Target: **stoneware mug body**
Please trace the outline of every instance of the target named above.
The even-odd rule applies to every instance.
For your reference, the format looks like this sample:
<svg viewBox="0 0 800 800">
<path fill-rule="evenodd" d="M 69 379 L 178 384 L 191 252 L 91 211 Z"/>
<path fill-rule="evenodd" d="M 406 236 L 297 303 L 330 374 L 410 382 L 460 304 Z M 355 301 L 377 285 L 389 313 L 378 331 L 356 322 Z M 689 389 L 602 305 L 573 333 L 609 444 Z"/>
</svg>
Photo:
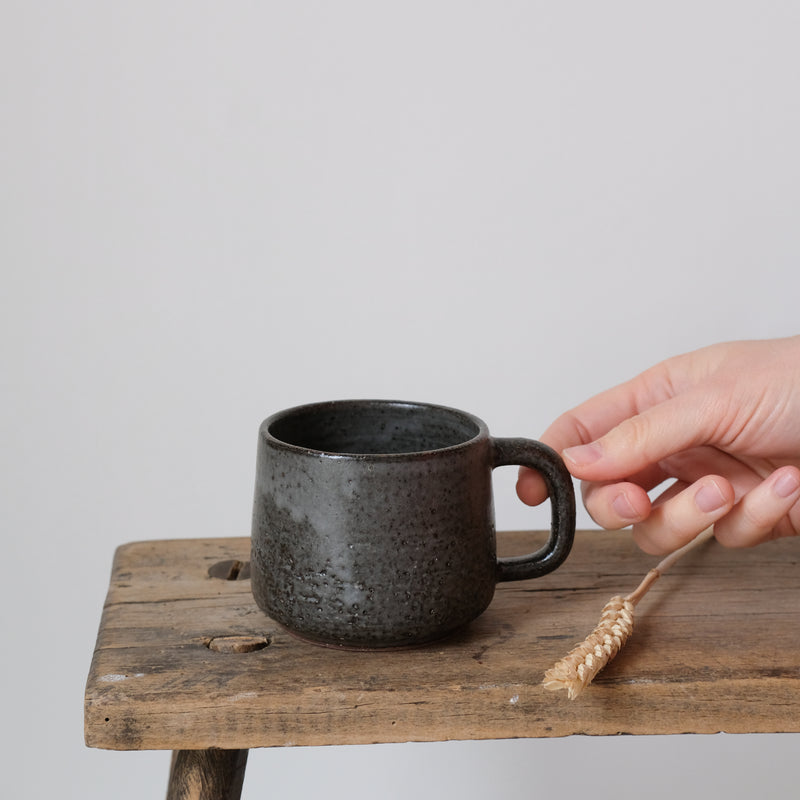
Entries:
<svg viewBox="0 0 800 800">
<path fill-rule="evenodd" d="M 541 443 L 527 439 L 490 437 L 485 423 L 468 413 L 432 404 L 375 400 L 350 400 L 300 406 L 271 416 L 260 426 L 252 530 L 251 575 L 254 598 L 262 610 L 293 633 L 317 643 L 357 649 L 413 646 L 436 640 L 464 626 L 487 609 L 497 582 L 538 577 L 552 571 L 566 559 L 574 539 L 575 503 L 571 477 L 557 454 Z M 552 510 L 550 538 L 545 546 L 528 556 L 497 559 L 491 473 L 496 466 L 523 464 L 539 471 L 548 485 Z"/>
</svg>

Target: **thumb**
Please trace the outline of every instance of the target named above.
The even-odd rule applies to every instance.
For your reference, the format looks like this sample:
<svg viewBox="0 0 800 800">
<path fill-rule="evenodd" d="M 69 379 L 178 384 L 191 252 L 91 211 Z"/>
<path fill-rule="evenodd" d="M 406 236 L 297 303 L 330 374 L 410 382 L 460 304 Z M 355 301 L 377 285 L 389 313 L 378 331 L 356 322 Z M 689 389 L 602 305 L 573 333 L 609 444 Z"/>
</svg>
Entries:
<svg viewBox="0 0 800 800">
<path fill-rule="evenodd" d="M 707 398 L 692 393 L 669 399 L 621 422 L 601 437 L 590 443 L 567 448 L 562 453 L 566 466 L 575 477 L 591 481 L 617 480 L 635 474 L 669 456 L 700 445 L 712 443 L 717 415 L 709 408 Z"/>
</svg>

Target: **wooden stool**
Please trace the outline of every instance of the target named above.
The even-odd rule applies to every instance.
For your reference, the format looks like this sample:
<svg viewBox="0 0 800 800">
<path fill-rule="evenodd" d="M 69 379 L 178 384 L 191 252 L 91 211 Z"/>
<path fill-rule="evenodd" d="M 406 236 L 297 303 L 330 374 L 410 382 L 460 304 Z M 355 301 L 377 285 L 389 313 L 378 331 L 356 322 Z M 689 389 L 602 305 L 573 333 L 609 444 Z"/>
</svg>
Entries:
<svg viewBox="0 0 800 800">
<path fill-rule="evenodd" d="M 571 734 L 643 734 L 800 731 L 800 540 L 783 540 L 740 552 L 713 543 L 686 557 L 657 583 L 638 607 L 634 634 L 620 654 L 575 702 L 542 689 L 542 673 L 592 630 L 607 599 L 631 591 L 657 560 L 638 551 L 627 532 L 582 531 L 567 562 L 553 574 L 535 580 L 499 585 L 490 608 L 466 629 L 437 644 L 414 650 L 358 653 L 318 647 L 295 639 L 257 609 L 249 591 L 249 538 L 147 541 L 118 548 L 85 694 L 85 739 L 90 747 L 120 750 L 165 749 L 174 751 L 167 799 L 231 800 L 240 796 L 248 749 L 260 747 L 565 736 Z M 497 536 L 502 556 L 531 551 L 531 540 L 546 534 L 508 533 Z"/>
</svg>

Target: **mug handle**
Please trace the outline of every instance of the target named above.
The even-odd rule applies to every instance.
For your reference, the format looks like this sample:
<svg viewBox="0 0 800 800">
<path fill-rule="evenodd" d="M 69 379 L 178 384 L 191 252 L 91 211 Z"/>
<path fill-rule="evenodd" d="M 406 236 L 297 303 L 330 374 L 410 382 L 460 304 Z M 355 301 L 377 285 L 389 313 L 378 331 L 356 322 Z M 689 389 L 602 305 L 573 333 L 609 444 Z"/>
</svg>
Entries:
<svg viewBox="0 0 800 800">
<path fill-rule="evenodd" d="M 571 476 L 560 457 L 552 448 L 538 441 L 522 438 L 492 438 L 493 452 L 492 469 L 508 465 L 520 465 L 532 468 L 541 474 L 548 488 L 551 505 L 551 527 L 549 541 L 538 551 L 524 556 L 501 558 L 497 560 L 497 581 L 511 581 L 539 577 L 548 573 L 560 566 L 569 554 L 574 540 L 576 514 L 574 489 Z"/>
</svg>

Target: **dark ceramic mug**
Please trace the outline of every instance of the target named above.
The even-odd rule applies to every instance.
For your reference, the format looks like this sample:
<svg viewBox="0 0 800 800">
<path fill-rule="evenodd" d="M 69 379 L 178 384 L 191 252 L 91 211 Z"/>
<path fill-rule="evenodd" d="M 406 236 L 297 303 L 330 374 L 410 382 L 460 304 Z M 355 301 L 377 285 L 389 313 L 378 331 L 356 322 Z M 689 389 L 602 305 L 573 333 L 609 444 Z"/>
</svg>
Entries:
<svg viewBox="0 0 800 800">
<path fill-rule="evenodd" d="M 251 577 L 254 597 L 261 609 L 295 634 L 318 643 L 351 648 L 378 648 L 418 645 L 443 637 L 479 616 L 491 602 L 496 582 L 539 577 L 559 567 L 571 550 L 575 525 L 575 501 L 571 478 L 559 456 L 544 444 L 524 438 L 491 438 L 484 422 L 465 412 L 431 404 L 373 400 L 331 401 L 298 407 L 272 415 L 260 426 L 252 532 Z M 549 489 L 552 509 L 550 540 L 537 552 L 521 557 L 496 559 L 491 471 L 497 466 L 521 464 L 540 471 Z"/>
</svg>

